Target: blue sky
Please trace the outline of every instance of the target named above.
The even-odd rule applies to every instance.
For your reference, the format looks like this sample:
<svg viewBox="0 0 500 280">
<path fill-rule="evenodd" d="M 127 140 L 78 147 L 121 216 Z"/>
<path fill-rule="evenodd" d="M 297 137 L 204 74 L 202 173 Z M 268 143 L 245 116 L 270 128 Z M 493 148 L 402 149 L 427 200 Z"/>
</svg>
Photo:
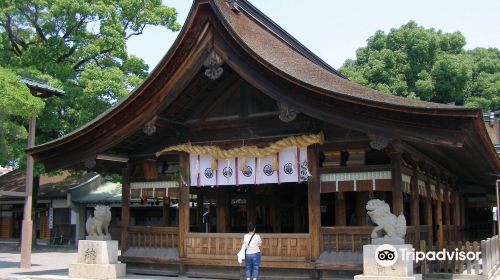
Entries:
<svg viewBox="0 0 500 280">
<path fill-rule="evenodd" d="M 500 48 L 500 0 L 421 0 L 417 1 L 401 0 L 292 0 L 250 0 L 250 2 L 262 11 L 274 21 L 320 57 L 335 68 L 339 68 L 347 58 L 355 58 L 355 52 L 357 48 L 366 45 L 366 39 L 374 34 L 376 30 L 382 30 L 387 33 L 392 28 L 401 26 L 410 20 L 415 20 L 418 24 L 428 28 L 440 29 L 444 32 L 460 31 L 467 39 L 466 49 L 478 47 L 493 47 Z M 146 30 L 143 35 L 131 38 L 128 43 L 129 53 L 134 54 L 145 60 L 152 70 L 167 51 L 174 41 L 179 32 L 172 32 L 164 28 L 152 27 Z M 177 8 L 178 14 L 178 22 L 183 24 L 191 6 L 192 0 L 163 0 L 163 4 Z"/>
</svg>

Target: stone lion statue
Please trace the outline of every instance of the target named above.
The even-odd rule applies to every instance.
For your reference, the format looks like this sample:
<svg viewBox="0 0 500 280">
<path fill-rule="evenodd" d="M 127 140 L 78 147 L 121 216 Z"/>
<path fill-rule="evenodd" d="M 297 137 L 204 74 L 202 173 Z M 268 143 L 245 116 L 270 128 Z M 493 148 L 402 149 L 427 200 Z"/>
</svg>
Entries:
<svg viewBox="0 0 500 280">
<path fill-rule="evenodd" d="M 110 206 L 100 205 L 96 205 L 94 212 L 94 217 L 89 217 L 86 223 L 86 229 L 89 239 L 101 239 L 106 240 L 111 238 L 108 229 L 111 219 L 111 215 Z"/>
<path fill-rule="evenodd" d="M 372 242 L 374 244 L 404 244 L 404 239 L 406 232 L 406 220 L 402 212 L 398 217 L 391 213 L 389 205 L 384 201 L 377 199 L 372 199 L 367 202 L 366 208 L 367 213 L 371 219 L 377 226 L 373 230 L 371 234 Z M 382 230 L 386 235 L 380 235 Z"/>
</svg>

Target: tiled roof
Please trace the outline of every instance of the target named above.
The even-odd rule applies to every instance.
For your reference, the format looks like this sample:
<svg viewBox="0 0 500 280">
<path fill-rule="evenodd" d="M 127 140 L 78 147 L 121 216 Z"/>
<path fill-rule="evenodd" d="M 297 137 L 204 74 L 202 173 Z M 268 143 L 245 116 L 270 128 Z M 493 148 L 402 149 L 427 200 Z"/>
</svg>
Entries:
<svg viewBox="0 0 500 280">
<path fill-rule="evenodd" d="M 47 81 L 45 81 L 33 78 L 32 77 L 20 76 L 21 81 L 25 84 L 30 88 L 38 91 L 46 93 L 50 93 L 53 95 L 57 95 L 59 96 L 64 94 L 65 92 L 62 90 L 49 86 Z"/>
<path fill-rule="evenodd" d="M 334 73 L 305 57 L 284 40 L 278 37 L 269 27 L 259 23 L 257 19 L 253 18 L 250 14 L 256 13 L 244 9 L 256 9 L 245 0 L 239 0 L 238 3 L 241 3 L 240 12 L 236 13 L 227 5 L 225 0 L 214 0 L 217 7 L 223 16 L 222 18 L 227 22 L 234 32 L 248 48 L 250 52 L 252 52 L 264 63 L 270 64 L 270 66 L 296 80 L 303 83 L 307 86 L 312 86 L 326 91 L 325 93 L 332 96 L 339 95 L 347 97 L 379 103 L 383 103 L 407 107 L 416 107 L 434 109 L 463 109 L 463 107 L 417 100 L 401 97 L 379 92 L 370 88 L 355 83 Z"/>
</svg>

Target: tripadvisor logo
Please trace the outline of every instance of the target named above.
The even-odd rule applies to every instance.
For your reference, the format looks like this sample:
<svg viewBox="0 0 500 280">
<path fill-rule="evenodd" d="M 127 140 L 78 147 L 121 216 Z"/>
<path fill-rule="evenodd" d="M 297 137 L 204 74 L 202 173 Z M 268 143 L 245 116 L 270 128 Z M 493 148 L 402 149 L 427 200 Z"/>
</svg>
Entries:
<svg viewBox="0 0 500 280">
<path fill-rule="evenodd" d="M 402 261 L 416 261 L 416 263 L 420 262 L 424 260 L 431 261 L 443 261 L 447 260 L 452 261 L 475 261 L 480 259 L 481 252 L 468 252 L 457 249 L 450 251 L 443 249 L 439 251 L 429 251 L 425 252 L 412 249 L 411 251 L 406 248 L 399 248 L 399 251 L 393 246 L 389 244 L 383 244 L 378 247 L 375 252 L 375 259 L 378 265 L 385 267 L 391 266 L 395 264 L 400 257 Z"/>
<path fill-rule="evenodd" d="M 385 267 L 391 266 L 395 264 L 398 258 L 398 252 L 394 246 L 387 244 L 383 244 L 378 247 L 375 252 L 375 259 L 378 265 Z"/>
</svg>

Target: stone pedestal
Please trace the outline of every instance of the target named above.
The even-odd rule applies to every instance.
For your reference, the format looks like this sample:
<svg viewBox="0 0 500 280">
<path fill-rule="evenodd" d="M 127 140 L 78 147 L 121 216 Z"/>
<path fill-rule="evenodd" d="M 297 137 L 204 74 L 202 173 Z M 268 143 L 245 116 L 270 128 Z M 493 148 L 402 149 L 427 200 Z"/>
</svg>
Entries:
<svg viewBox="0 0 500 280">
<path fill-rule="evenodd" d="M 100 279 L 113 279 L 126 276 L 126 264 L 118 263 L 118 241 L 102 241 L 80 240 L 78 244 L 78 258 L 77 263 L 70 264 L 69 271 L 69 277 L 72 278 Z"/>
<path fill-rule="evenodd" d="M 110 235 L 98 236 L 89 236 L 89 235 L 84 238 L 87 240 L 104 241 L 109 241 L 111 240 L 111 236 Z"/>
<path fill-rule="evenodd" d="M 394 253 L 392 249 L 386 250 L 381 250 L 378 248 L 382 245 L 363 245 L 363 274 L 354 276 L 355 280 L 422 280 L 422 274 L 413 274 L 413 246 L 409 244 L 404 244 L 402 245 L 391 245 L 396 252 L 395 255 L 395 260 L 389 265 L 380 261 L 379 256 L 380 251 L 384 251 L 383 254 Z"/>
</svg>

